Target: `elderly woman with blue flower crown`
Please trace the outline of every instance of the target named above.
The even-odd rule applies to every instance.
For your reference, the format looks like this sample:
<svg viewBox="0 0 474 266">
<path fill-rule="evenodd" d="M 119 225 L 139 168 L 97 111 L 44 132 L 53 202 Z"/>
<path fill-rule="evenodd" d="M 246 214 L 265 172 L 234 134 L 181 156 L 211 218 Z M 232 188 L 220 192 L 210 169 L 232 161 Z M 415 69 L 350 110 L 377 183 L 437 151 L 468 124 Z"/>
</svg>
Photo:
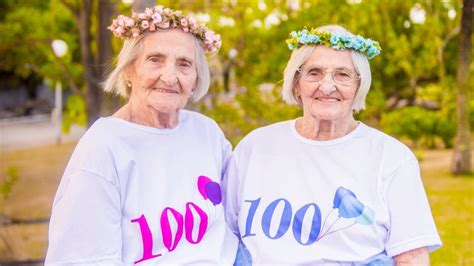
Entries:
<svg viewBox="0 0 474 266">
<path fill-rule="evenodd" d="M 257 129 L 244 138 L 236 148 L 226 181 L 228 189 L 226 204 L 226 217 L 233 231 L 240 235 L 243 245 L 240 246 L 237 264 L 342 265 L 429 265 L 428 252 L 437 248 L 441 245 L 420 176 L 419 166 L 416 158 L 406 146 L 393 138 L 354 119 L 354 113 L 363 110 L 371 82 L 371 74 L 368 60 L 379 54 L 381 49 L 377 42 L 354 35 L 340 26 L 331 25 L 292 33 L 287 45 L 293 52 L 284 72 L 283 99 L 290 104 L 298 104 L 303 110 L 303 117 Z"/>
<path fill-rule="evenodd" d="M 49 246 L 45 264 L 121 265 L 144 264 L 232 264 L 237 250 L 238 241 L 225 222 L 221 191 L 221 180 L 231 156 L 231 146 L 215 122 L 204 115 L 182 109 L 190 98 L 196 102 L 207 93 L 210 78 L 205 52 L 214 53 L 221 46 L 220 36 L 178 11 L 157 6 L 131 17 L 119 16 L 109 28 L 117 36 L 125 40 L 115 68 L 105 82 L 105 90 L 117 93 L 128 99 L 127 103 L 112 116 L 99 119 L 80 140 L 65 171 L 54 201 L 49 232 Z"/>
</svg>

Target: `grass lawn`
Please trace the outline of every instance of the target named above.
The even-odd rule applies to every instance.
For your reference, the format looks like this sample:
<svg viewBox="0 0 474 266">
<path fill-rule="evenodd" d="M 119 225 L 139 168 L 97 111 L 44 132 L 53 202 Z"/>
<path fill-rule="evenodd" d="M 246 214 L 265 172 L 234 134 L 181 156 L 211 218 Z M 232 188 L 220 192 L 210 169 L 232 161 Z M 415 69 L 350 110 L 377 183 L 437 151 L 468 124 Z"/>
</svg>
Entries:
<svg viewBox="0 0 474 266">
<path fill-rule="evenodd" d="M 432 265 L 474 265 L 474 177 L 453 177 L 449 172 L 451 151 L 447 150 L 420 151 L 423 158 L 421 164 L 424 182 L 429 198 L 435 220 L 444 245 L 441 249 L 431 254 Z M 57 146 L 55 145 L 10 152 L 0 152 L 0 184 L 6 177 L 7 169 L 16 169 L 19 179 L 14 185 L 9 198 L 5 200 L 0 199 L 0 212 L 15 218 L 41 218 L 48 217 L 50 213 L 50 207 L 60 178 L 75 144 L 70 143 Z M 0 227 L 0 261 L 14 259 L 18 260 L 39 259 L 44 257 L 47 240 L 47 224 L 32 224 Z"/>
</svg>

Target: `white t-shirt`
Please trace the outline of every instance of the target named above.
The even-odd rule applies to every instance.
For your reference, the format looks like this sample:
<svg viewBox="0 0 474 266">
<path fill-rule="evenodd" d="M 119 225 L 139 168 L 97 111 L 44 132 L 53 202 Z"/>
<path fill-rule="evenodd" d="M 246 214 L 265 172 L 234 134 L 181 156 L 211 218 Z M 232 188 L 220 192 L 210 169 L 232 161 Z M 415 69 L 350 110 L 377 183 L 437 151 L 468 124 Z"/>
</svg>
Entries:
<svg viewBox="0 0 474 266">
<path fill-rule="evenodd" d="M 441 242 L 435 226 L 420 175 L 419 165 L 415 157 L 407 147 L 393 138 L 360 122 L 356 129 L 344 137 L 328 141 L 315 141 L 304 138 L 295 129 L 295 120 L 275 124 L 255 130 L 245 137 L 237 147 L 226 180 L 227 193 L 226 204 L 226 217 L 233 231 L 241 236 L 243 242 L 251 254 L 253 263 L 304 265 L 350 265 L 354 263 L 366 263 L 385 255 L 391 257 L 416 248 L 428 246 L 430 251 L 441 246 Z"/>
<path fill-rule="evenodd" d="M 95 123 L 80 140 L 65 171 L 54 201 L 49 232 L 49 245 L 45 264 L 108 264 L 112 265 L 155 264 L 232 264 L 235 258 L 238 240 L 225 222 L 220 184 L 231 156 L 231 145 L 214 121 L 198 113 L 182 110 L 177 128 L 169 129 L 157 129 L 132 123 L 112 117 L 102 118 Z"/>
</svg>

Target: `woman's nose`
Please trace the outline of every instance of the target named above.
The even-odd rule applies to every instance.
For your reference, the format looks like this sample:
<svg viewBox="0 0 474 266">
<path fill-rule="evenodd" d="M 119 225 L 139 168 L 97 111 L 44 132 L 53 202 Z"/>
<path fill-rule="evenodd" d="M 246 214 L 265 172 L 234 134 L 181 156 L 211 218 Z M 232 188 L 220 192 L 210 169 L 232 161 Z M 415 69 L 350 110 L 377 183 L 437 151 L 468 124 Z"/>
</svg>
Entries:
<svg viewBox="0 0 474 266">
<path fill-rule="evenodd" d="M 336 90 L 336 85 L 332 77 L 331 73 L 326 73 L 322 80 L 319 81 L 320 87 L 319 85 L 319 89 L 326 95 L 330 95 L 329 94 Z"/>
<path fill-rule="evenodd" d="M 166 86 L 171 87 L 175 85 L 177 81 L 177 77 L 176 70 L 174 66 L 170 64 L 167 64 L 167 65 L 163 67 L 160 75 L 160 79 L 164 82 Z"/>
</svg>

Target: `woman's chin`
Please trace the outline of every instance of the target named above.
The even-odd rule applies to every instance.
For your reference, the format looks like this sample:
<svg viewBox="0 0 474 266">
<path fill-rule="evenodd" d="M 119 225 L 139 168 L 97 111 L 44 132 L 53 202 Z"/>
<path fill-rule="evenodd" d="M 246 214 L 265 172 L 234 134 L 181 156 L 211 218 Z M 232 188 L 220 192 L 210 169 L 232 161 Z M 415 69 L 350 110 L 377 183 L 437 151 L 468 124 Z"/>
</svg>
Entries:
<svg viewBox="0 0 474 266">
<path fill-rule="evenodd" d="M 181 103 L 184 101 L 178 97 L 174 97 L 171 95 L 167 95 L 163 97 L 154 97 L 148 101 L 148 106 L 161 113 L 173 113 L 179 111 L 179 110 L 184 108 L 185 104 Z"/>
</svg>

